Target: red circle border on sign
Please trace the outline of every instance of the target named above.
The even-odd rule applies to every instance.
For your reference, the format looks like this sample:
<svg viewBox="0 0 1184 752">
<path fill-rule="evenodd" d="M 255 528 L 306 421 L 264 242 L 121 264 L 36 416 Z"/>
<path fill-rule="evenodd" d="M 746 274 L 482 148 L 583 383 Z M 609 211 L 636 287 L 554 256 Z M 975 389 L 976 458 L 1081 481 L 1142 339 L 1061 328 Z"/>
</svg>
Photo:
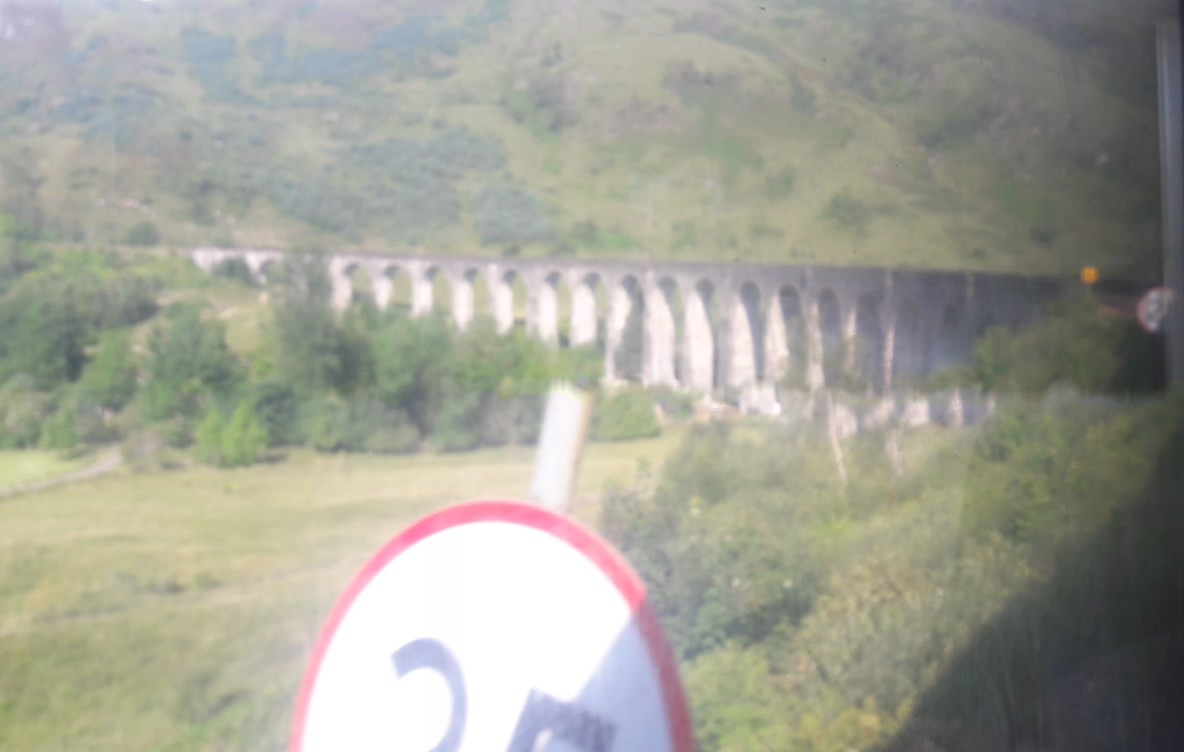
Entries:
<svg viewBox="0 0 1184 752">
<path fill-rule="evenodd" d="M 470 502 L 442 510 L 420 520 L 388 542 L 361 570 L 335 605 L 316 642 L 310 663 L 301 684 L 292 729 L 289 752 L 300 752 L 308 708 L 321 664 L 340 624 L 358 596 L 380 571 L 398 555 L 429 536 L 453 527 L 482 522 L 501 522 L 527 526 L 548 534 L 570 545 L 597 566 L 623 596 L 633 614 L 658 674 L 674 752 L 696 752 L 690 714 L 679 676 L 676 662 L 657 617 L 648 603 L 644 584 L 623 557 L 608 543 L 594 533 L 574 522 L 540 507 L 512 501 L 489 500 Z"/>
</svg>

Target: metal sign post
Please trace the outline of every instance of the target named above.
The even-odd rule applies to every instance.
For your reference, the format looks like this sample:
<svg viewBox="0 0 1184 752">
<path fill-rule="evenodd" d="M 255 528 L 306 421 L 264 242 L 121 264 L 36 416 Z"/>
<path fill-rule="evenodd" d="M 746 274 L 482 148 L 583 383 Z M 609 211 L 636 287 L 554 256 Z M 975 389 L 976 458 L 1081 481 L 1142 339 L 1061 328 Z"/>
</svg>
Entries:
<svg viewBox="0 0 1184 752">
<path fill-rule="evenodd" d="M 537 447 L 536 460 L 529 498 L 552 510 L 563 514 L 568 511 L 587 433 L 590 416 L 590 401 L 588 395 L 569 384 L 558 384 L 549 393 Z"/>
<path fill-rule="evenodd" d="M 1178 304 L 1169 306 L 1164 324 L 1167 349 L 1167 375 L 1169 388 L 1184 389 L 1184 305 L 1179 305 L 1184 289 L 1184 101 L 1184 62 L 1179 18 L 1161 21 L 1157 28 L 1159 84 L 1161 183 L 1164 260 L 1164 283 Z"/>
</svg>

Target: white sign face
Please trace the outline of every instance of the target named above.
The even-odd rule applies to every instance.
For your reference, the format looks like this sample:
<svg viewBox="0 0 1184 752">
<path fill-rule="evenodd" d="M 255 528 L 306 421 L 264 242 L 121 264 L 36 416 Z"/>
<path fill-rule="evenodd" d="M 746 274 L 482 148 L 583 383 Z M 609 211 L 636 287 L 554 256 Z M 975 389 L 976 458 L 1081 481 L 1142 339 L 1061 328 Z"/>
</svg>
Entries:
<svg viewBox="0 0 1184 752">
<path fill-rule="evenodd" d="M 537 507 L 505 502 L 479 502 L 446 510 L 424 519 L 389 543 L 362 571 L 336 607 L 319 641 L 298 702 L 291 746 L 293 752 L 405 751 L 410 752 L 633 752 L 692 752 L 694 747 L 689 718 L 676 667 L 638 577 L 606 543 L 574 523 Z"/>
<path fill-rule="evenodd" d="M 1163 286 L 1150 289 L 1139 301 L 1136 308 L 1136 315 L 1143 328 L 1151 334 L 1160 331 L 1167 316 L 1169 309 L 1173 302 L 1172 291 Z"/>
</svg>

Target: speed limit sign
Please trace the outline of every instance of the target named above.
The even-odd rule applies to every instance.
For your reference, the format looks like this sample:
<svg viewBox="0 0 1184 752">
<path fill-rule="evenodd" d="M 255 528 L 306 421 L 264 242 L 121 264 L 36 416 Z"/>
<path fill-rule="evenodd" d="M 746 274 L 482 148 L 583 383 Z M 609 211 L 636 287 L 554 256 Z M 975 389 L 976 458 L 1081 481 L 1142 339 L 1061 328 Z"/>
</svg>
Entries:
<svg viewBox="0 0 1184 752">
<path fill-rule="evenodd" d="M 1161 330 L 1168 314 L 1169 309 L 1173 302 L 1173 295 L 1170 289 L 1161 286 L 1153 288 L 1143 295 L 1136 305 L 1136 316 L 1143 329 L 1150 333 L 1155 333 Z"/>
<path fill-rule="evenodd" d="M 578 524 L 538 507 L 509 502 L 477 502 L 448 509 L 423 519 L 391 541 L 368 562 L 335 607 L 317 643 L 299 695 L 290 748 L 294 752 L 405 751 L 412 752 L 531 752 L 542 750 L 585 752 L 693 752 L 694 746 L 689 715 L 675 663 L 638 577 L 610 546 Z"/>
</svg>

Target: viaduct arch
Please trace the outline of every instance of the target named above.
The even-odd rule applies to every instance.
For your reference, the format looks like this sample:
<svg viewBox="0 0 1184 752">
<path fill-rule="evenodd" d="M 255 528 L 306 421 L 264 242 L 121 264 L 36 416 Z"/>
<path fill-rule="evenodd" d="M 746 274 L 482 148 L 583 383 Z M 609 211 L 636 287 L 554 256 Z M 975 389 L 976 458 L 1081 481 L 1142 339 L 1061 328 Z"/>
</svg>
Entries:
<svg viewBox="0 0 1184 752">
<path fill-rule="evenodd" d="M 355 274 L 364 269 L 377 307 L 390 306 L 395 282 L 402 275 L 409 280 L 411 314 L 418 317 L 443 307 L 462 331 L 470 325 L 475 315 L 474 286 L 483 280 L 497 331 L 507 332 L 516 322 L 515 285 L 525 286 L 525 330 L 553 346 L 603 345 L 605 352 L 605 382 L 612 384 L 629 375 L 648 385 L 665 385 L 705 394 L 719 390 L 758 391 L 782 382 L 810 389 L 842 385 L 880 394 L 917 381 L 969 358 L 975 337 L 991 322 L 1017 326 L 1033 319 L 1067 284 L 1063 278 L 960 272 L 775 265 L 411 256 L 352 253 L 327 256 L 334 306 L 341 311 L 353 300 Z M 205 248 L 188 251 L 196 266 L 208 272 L 227 259 L 241 259 L 256 279 L 263 283 L 285 255 L 280 250 Z M 631 321 L 642 326 L 639 374 L 618 374 L 617 357 Z M 451 300 L 435 300 L 437 275 L 445 276 Z M 561 287 L 569 304 L 561 307 Z"/>
</svg>

